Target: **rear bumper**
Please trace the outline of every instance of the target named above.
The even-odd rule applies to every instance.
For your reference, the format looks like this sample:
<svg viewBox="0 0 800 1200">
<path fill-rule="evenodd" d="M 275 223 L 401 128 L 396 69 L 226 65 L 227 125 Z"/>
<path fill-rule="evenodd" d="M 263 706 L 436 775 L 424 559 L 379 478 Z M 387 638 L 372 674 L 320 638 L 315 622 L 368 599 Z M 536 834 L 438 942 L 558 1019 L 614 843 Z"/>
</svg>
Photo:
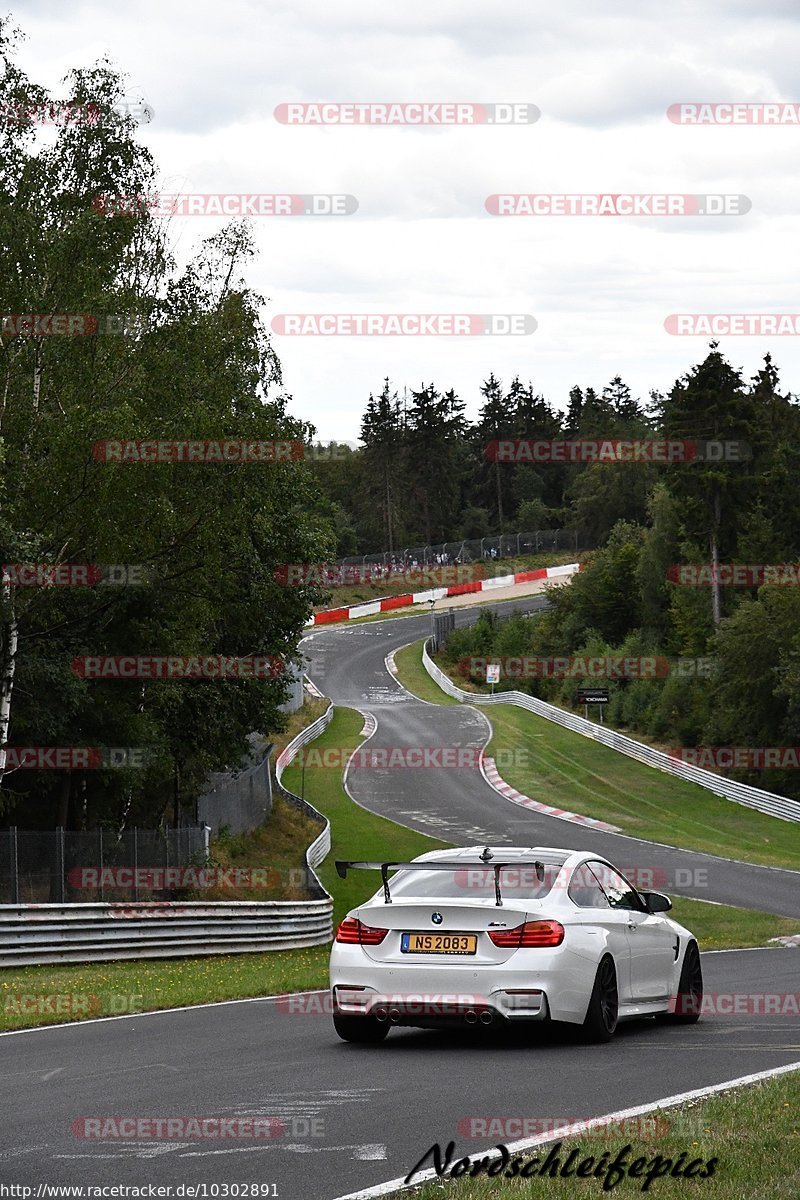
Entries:
<svg viewBox="0 0 800 1200">
<path fill-rule="evenodd" d="M 516 952 L 506 963 L 482 966 L 435 963 L 426 964 L 378 963 L 370 960 L 360 948 L 335 944 L 330 958 L 334 1008 L 344 1015 L 371 1015 L 398 1024 L 426 1026 L 465 1020 L 469 1023 L 496 1024 L 551 1019 L 581 1024 L 585 1016 L 594 980 L 594 967 L 565 947 Z"/>
<path fill-rule="evenodd" d="M 550 1014 L 545 992 L 535 989 L 524 992 L 493 989 L 485 996 L 445 993 L 383 993 L 371 987 L 360 989 L 339 986 L 333 989 L 333 1009 L 343 1015 L 371 1016 L 382 1022 L 399 1025 L 430 1026 L 455 1023 L 494 1025 L 515 1021 L 545 1020 Z"/>
</svg>

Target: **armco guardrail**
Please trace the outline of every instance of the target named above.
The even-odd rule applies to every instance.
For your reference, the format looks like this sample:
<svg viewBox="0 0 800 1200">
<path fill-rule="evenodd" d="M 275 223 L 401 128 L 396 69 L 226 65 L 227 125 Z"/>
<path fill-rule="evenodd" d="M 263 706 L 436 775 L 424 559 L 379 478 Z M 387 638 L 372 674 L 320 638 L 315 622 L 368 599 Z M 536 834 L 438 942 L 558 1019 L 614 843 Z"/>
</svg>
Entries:
<svg viewBox="0 0 800 1200">
<path fill-rule="evenodd" d="M 0 967 L 139 958 L 161 958 L 256 952 L 324 945 L 332 939 L 332 900 L 313 870 L 330 851 L 330 825 L 327 819 L 305 800 L 288 791 L 280 783 L 280 775 L 301 748 L 324 730 L 334 714 L 331 705 L 325 714 L 295 738 L 280 754 L 275 765 L 277 785 L 283 795 L 324 827 L 306 852 L 309 888 L 314 898 L 304 901 L 159 902 L 128 905 L 96 903 L 0 905 Z"/>
<path fill-rule="evenodd" d="M 307 901 L 257 901 L 149 903 L 131 906 L 93 903 L 0 906 L 0 967 L 43 964 L 110 961 L 115 959 L 180 957 L 253 952 L 314 946 L 331 940 L 331 899 Z"/>
<path fill-rule="evenodd" d="M 329 724 L 333 716 L 334 708 L 330 703 L 325 713 L 293 739 L 280 754 L 275 763 L 275 773 L 277 785 L 282 795 L 291 803 L 316 820 L 323 823 L 323 830 L 309 847 L 306 853 L 310 885 L 314 883 L 322 896 L 327 897 L 332 907 L 332 901 L 313 869 L 325 859 L 331 848 L 330 822 L 303 798 L 297 796 L 282 785 L 282 776 L 284 771 L 296 757 L 300 749 L 316 738 Z"/>
<path fill-rule="evenodd" d="M 729 780 L 711 771 L 678 762 L 665 754 L 606 727 L 594 723 L 527 694 L 516 691 L 506 691 L 490 695 L 466 692 L 459 688 L 430 658 L 426 641 L 423 653 L 423 662 L 428 673 L 448 695 L 460 701 L 475 704 L 487 704 L 508 703 L 528 710 L 563 727 L 587 737 L 656 769 L 696 784 L 716 794 L 739 804 L 785 821 L 800 822 L 800 802 L 760 789 Z"/>
</svg>

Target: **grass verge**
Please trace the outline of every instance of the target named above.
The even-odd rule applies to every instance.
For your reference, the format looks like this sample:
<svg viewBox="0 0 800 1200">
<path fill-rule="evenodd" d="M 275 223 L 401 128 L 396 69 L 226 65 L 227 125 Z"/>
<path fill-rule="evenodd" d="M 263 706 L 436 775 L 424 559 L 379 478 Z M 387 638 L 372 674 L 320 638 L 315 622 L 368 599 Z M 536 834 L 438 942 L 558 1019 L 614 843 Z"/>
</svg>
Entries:
<svg viewBox="0 0 800 1200">
<path fill-rule="evenodd" d="M 388 855 L 400 860 L 414 857 L 422 853 L 446 847 L 447 843 L 431 838 L 367 811 L 353 802 L 342 787 L 340 768 L 306 768 L 304 797 L 331 821 L 332 851 L 317 872 L 323 884 L 334 897 L 334 916 L 337 921 L 351 908 L 364 901 L 376 891 L 380 881 L 378 875 L 370 872 L 353 872 L 343 881 L 336 874 L 334 862 L 338 858 L 363 859 L 379 859 Z M 336 750 L 330 757 L 340 763 L 360 744 L 363 719 L 360 713 L 347 709 L 337 709 L 334 718 L 323 734 L 313 745 L 321 751 Z M 301 794 L 302 778 L 300 766 L 293 763 L 283 775 L 283 784 L 297 795 Z"/>
<path fill-rule="evenodd" d="M 236 835 L 223 832 L 211 841 L 209 866 L 227 874 L 227 879 L 212 888 L 184 889 L 176 894 L 176 898 L 194 901 L 277 900 L 304 900 L 310 898 L 306 883 L 305 850 L 319 834 L 319 825 L 276 793 L 271 814 L 266 823 L 250 833 Z"/>
<path fill-rule="evenodd" d="M 530 1178 L 463 1178 L 426 1184 L 418 1190 L 391 1193 L 392 1197 L 413 1196 L 415 1200 L 493 1200 L 497 1197 L 543 1200 L 557 1195 L 587 1197 L 604 1196 L 605 1167 L 625 1148 L 628 1168 L 641 1159 L 638 1178 L 627 1174 L 612 1189 L 615 1196 L 641 1196 L 648 1174 L 664 1168 L 652 1166 L 657 1156 L 670 1162 L 667 1176 L 654 1178 L 648 1193 L 662 1200 L 683 1200 L 690 1191 L 710 1200 L 795 1200 L 800 1193 L 800 1072 L 793 1072 L 777 1078 L 712 1097 L 704 1101 L 631 1119 L 631 1123 L 603 1134 L 599 1130 L 581 1138 L 564 1139 L 560 1147 L 541 1145 L 519 1153 L 521 1170 L 530 1162 Z M 555 1178 L 536 1174 L 554 1149 L 558 1159 Z M 684 1169 L 699 1159 L 695 1179 L 671 1176 L 673 1170 Z M 561 1175 L 571 1151 L 575 1151 L 570 1176 Z M 461 1140 L 452 1160 L 457 1163 L 456 1154 L 471 1154 L 468 1146 Z M 587 1178 L 577 1178 L 574 1171 L 584 1161 Z M 713 1159 L 712 1175 L 702 1177 Z M 590 1174 L 600 1168 L 600 1176 Z"/>
<path fill-rule="evenodd" d="M 503 779 L 525 795 L 548 804 L 611 822 L 628 834 L 681 847 L 767 865 L 800 869 L 800 824 L 787 823 L 716 796 L 697 785 L 672 777 L 534 714 L 509 704 L 482 710 L 492 723 L 493 735 L 486 752 L 496 760 Z M 422 642 L 397 656 L 398 679 L 412 691 L 420 684 Z M 438 696 L 450 700 L 433 684 Z"/>
<path fill-rule="evenodd" d="M 422 652 L 423 642 L 418 641 L 400 649 L 395 655 L 398 681 L 409 691 L 418 698 L 431 703 L 447 705 L 456 705 L 460 702 L 443 692 L 425 669 L 422 660 Z"/>
</svg>

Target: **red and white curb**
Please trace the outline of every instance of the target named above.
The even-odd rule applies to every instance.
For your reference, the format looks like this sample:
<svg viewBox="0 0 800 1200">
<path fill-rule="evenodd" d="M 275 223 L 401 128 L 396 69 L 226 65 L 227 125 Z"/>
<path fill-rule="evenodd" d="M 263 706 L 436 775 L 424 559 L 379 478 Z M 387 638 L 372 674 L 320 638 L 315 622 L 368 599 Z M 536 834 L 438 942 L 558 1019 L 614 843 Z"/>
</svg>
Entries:
<svg viewBox="0 0 800 1200">
<path fill-rule="evenodd" d="M 800 934 L 796 934 L 769 939 L 770 943 L 777 943 L 783 946 L 800 948 Z"/>
<path fill-rule="evenodd" d="M 504 576 L 497 576 L 476 581 L 380 599 L 359 605 L 323 610 L 312 615 L 306 622 L 306 626 L 326 624 L 373 615 L 449 597 L 478 593 L 509 586 L 542 580 L 568 577 L 580 570 L 580 564 L 575 563 L 520 572 Z"/>
<path fill-rule="evenodd" d="M 514 803 L 549 816 L 605 832 L 618 833 L 621 829 L 601 820 L 563 810 L 535 800 L 519 792 L 504 781 L 500 776 L 493 758 L 484 755 L 482 762 L 482 773 L 487 781 L 500 795 Z"/>
</svg>

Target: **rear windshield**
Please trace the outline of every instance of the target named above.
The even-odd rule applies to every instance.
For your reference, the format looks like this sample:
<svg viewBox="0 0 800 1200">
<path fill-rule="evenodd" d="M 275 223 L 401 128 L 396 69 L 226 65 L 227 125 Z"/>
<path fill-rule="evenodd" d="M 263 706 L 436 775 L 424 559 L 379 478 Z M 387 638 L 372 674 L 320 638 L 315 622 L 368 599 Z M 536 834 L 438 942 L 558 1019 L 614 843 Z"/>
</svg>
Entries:
<svg viewBox="0 0 800 1200">
<path fill-rule="evenodd" d="M 432 870 L 400 871 L 388 881 L 392 897 L 407 897 L 465 899 L 495 899 L 494 870 L 485 868 L 463 867 L 452 871 Z M 541 881 L 533 864 L 504 867 L 500 873 L 500 889 L 503 900 L 540 899 L 550 892 L 564 863 L 544 862 Z"/>
</svg>

